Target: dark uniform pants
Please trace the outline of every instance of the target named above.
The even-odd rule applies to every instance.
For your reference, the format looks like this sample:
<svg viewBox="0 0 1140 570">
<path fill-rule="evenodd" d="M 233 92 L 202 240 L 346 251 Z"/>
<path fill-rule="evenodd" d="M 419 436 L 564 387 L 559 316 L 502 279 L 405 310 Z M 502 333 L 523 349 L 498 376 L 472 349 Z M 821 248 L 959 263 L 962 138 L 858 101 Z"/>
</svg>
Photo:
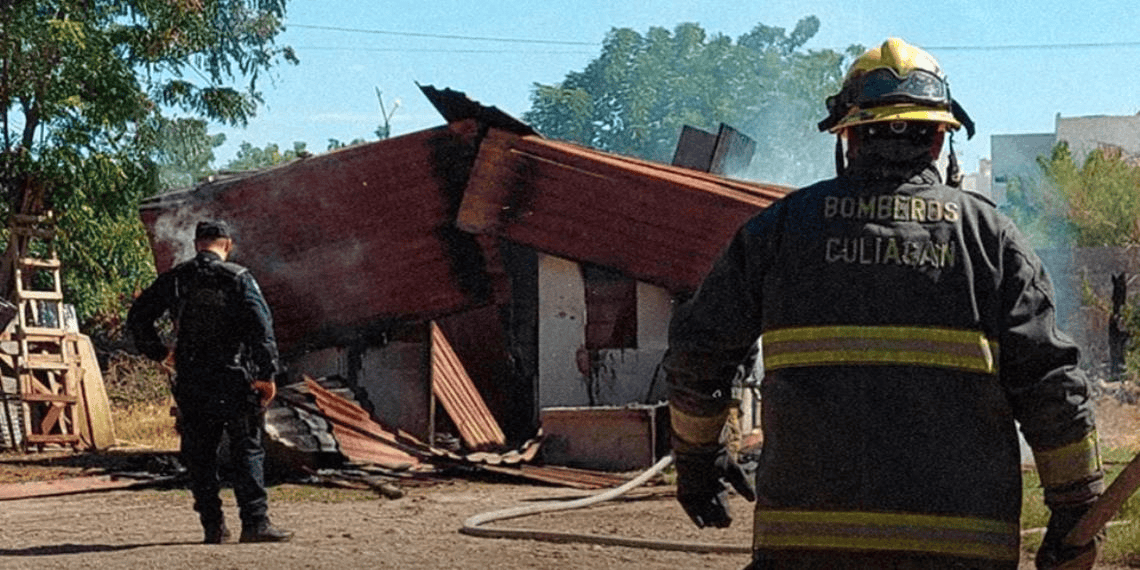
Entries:
<svg viewBox="0 0 1140 570">
<path fill-rule="evenodd" d="M 256 412 L 241 414 L 216 415 L 180 408 L 181 454 L 189 473 L 194 506 L 203 525 L 216 524 L 223 520 L 218 472 L 218 452 L 224 433 L 228 435 L 230 458 L 233 468 L 233 487 L 243 526 L 253 526 L 266 519 L 267 496 L 264 486 L 264 450 L 262 443 L 265 417 Z"/>
<path fill-rule="evenodd" d="M 965 559 L 958 557 L 901 553 L 872 552 L 800 551 L 754 551 L 753 560 L 744 570 L 832 570 L 836 569 L 853 570 L 1017 570 L 1019 561 L 1000 561 Z"/>
</svg>

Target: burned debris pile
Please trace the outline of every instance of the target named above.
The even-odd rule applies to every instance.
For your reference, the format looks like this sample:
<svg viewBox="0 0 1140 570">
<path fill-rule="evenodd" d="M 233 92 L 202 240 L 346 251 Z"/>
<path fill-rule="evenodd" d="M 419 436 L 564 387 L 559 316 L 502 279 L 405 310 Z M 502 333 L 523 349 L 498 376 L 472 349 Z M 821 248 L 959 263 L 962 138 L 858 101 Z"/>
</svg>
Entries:
<svg viewBox="0 0 1140 570">
<path fill-rule="evenodd" d="M 597 489 L 615 486 L 627 480 L 623 476 L 581 469 L 541 465 L 539 454 L 542 438 L 541 432 L 515 449 L 481 447 L 480 451 L 470 451 L 465 436 L 458 442 L 445 440 L 429 444 L 400 429 L 383 426 L 374 419 L 345 379 L 337 377 L 305 378 L 302 382 L 283 387 L 267 414 L 268 451 L 277 463 L 286 465 L 296 473 L 309 474 L 322 483 L 359 488 L 370 488 L 390 498 L 398 492 L 398 482 L 410 479 L 425 479 L 462 472 L 482 472 L 583 489 Z M 493 416 L 486 414 L 476 418 L 470 415 L 458 421 L 461 433 L 472 431 L 467 422 L 483 424 L 497 430 Z"/>
</svg>

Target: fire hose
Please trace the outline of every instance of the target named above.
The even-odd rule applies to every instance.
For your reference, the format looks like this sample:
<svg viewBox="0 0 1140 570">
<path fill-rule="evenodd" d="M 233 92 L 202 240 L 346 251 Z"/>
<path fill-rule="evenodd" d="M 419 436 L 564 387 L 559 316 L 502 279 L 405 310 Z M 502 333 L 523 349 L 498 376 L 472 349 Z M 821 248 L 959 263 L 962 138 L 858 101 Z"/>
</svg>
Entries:
<svg viewBox="0 0 1140 570">
<path fill-rule="evenodd" d="M 674 551 L 729 554 L 751 554 L 751 545 L 743 546 L 633 538 L 617 536 L 505 527 L 488 528 L 481 525 L 493 522 L 543 513 L 562 511 L 583 508 L 619 497 L 640 486 L 660 473 L 673 462 L 673 455 L 668 455 L 641 474 L 620 486 L 592 496 L 546 505 L 531 505 L 494 511 L 476 515 L 466 519 L 460 533 L 480 537 L 528 539 L 564 543 L 583 543 Z"/>
<path fill-rule="evenodd" d="M 573 542 L 660 550 L 732 554 L 751 553 L 751 547 L 719 544 L 699 543 L 633 538 L 616 536 L 504 527 L 489 528 L 481 526 L 493 522 L 538 514 L 584 508 L 619 497 L 644 484 L 673 463 L 673 455 L 663 458 L 643 473 L 622 485 L 592 496 L 548 505 L 533 505 L 504 509 L 475 515 L 465 520 L 460 533 L 478 537 L 527 539 L 565 543 Z M 1089 511 L 1066 537 L 1065 542 L 1070 545 L 1081 545 L 1089 543 L 1140 486 L 1140 453 L 1122 471 Z"/>
</svg>

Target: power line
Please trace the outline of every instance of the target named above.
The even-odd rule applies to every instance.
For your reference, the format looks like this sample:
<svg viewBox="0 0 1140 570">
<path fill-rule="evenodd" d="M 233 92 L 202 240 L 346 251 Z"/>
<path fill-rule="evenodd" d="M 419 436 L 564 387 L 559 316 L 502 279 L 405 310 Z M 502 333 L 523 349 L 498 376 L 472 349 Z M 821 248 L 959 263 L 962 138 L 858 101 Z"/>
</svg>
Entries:
<svg viewBox="0 0 1140 570">
<path fill-rule="evenodd" d="M 1103 43 L 1084 43 L 1062 44 L 1031 44 L 984 46 L 932 46 L 923 48 L 932 51 L 997 51 L 1020 50 L 1043 50 L 1066 49 L 1107 48 L 1132 47 L 1140 47 L 1140 42 L 1107 42 Z"/>
<path fill-rule="evenodd" d="M 293 23 L 285 25 L 300 28 L 331 31 L 412 37 L 474 41 L 538 44 L 593 46 L 601 45 L 596 42 L 477 36 L 424 33 L 314 25 Z M 975 45 L 921 46 L 925 49 L 943 51 L 994 51 L 1080 49 L 1105 48 L 1140 47 L 1140 41 L 1118 42 L 1051 44 L 1021 44 L 986 46 Z M 504 53 L 502 52 L 480 52 L 472 50 L 468 53 Z M 433 50 L 391 50 L 395 51 L 435 51 Z M 437 50 L 451 53 L 454 50 Z M 564 52 L 568 53 L 582 53 L 580 52 Z M 465 51 L 455 50 L 461 53 Z"/>
<path fill-rule="evenodd" d="M 596 52 L 586 51 L 535 51 L 529 50 L 524 52 L 516 50 L 498 50 L 490 49 L 486 50 L 472 49 L 423 49 L 389 48 L 347 47 L 323 46 L 296 46 L 296 50 L 347 51 L 353 51 L 415 53 L 461 53 L 484 54 L 510 54 L 533 55 L 537 54 L 558 55 L 592 55 Z"/>
<path fill-rule="evenodd" d="M 361 33 L 442 39 L 453 39 L 475 41 L 544 44 L 598 46 L 598 42 L 565 41 L 533 39 L 472 36 L 421 33 L 351 28 L 330 26 L 323 26 L 300 24 L 287 24 L 286 27 L 293 27 L 319 30 Z"/>
</svg>

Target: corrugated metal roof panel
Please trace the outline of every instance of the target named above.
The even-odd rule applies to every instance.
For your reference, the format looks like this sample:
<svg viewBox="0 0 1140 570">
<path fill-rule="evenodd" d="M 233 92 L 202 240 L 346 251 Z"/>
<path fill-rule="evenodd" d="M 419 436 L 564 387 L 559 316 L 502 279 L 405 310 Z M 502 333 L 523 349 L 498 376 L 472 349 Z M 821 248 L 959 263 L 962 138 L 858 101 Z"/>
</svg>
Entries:
<svg viewBox="0 0 1140 570">
<path fill-rule="evenodd" d="M 504 434 L 495 420 L 439 326 L 432 322 L 431 329 L 432 392 L 441 402 L 459 431 L 461 437 L 468 447 L 475 450 L 499 449 L 506 445 Z"/>
<path fill-rule="evenodd" d="M 362 408 L 332 393 L 310 378 L 305 378 L 305 385 L 315 400 L 316 405 L 330 422 L 341 451 L 347 457 L 352 460 L 372 462 L 390 469 L 405 469 L 417 466 L 421 463 L 419 458 L 403 450 L 395 434 L 372 420 L 369 413 Z"/>
<path fill-rule="evenodd" d="M 273 309 L 279 344 L 285 350 L 310 335 L 385 319 L 429 318 L 493 302 L 503 291 L 495 252 L 486 241 L 456 229 L 453 223 L 476 151 L 474 123 L 457 123 L 379 142 L 350 147 L 262 171 L 227 177 L 188 190 L 149 198 L 140 207 L 160 272 L 191 256 L 193 226 L 202 218 L 215 217 L 228 220 L 236 232 L 234 260 L 250 268 Z"/>
<path fill-rule="evenodd" d="M 551 484 L 555 484 L 580 489 L 601 489 L 617 487 L 627 482 L 628 478 L 624 476 L 602 472 L 555 466 L 539 466 L 524 464 L 512 467 L 492 466 L 482 466 L 483 469 L 494 472 L 533 480 Z"/>
<path fill-rule="evenodd" d="M 687 169 L 619 156 L 534 136 L 519 136 L 492 129 L 483 141 L 459 213 L 458 226 L 466 231 L 498 236 L 566 258 L 606 265 L 633 277 L 677 291 L 693 290 L 737 228 L 747 219 L 792 190 L 786 187 L 743 182 Z"/>
</svg>

